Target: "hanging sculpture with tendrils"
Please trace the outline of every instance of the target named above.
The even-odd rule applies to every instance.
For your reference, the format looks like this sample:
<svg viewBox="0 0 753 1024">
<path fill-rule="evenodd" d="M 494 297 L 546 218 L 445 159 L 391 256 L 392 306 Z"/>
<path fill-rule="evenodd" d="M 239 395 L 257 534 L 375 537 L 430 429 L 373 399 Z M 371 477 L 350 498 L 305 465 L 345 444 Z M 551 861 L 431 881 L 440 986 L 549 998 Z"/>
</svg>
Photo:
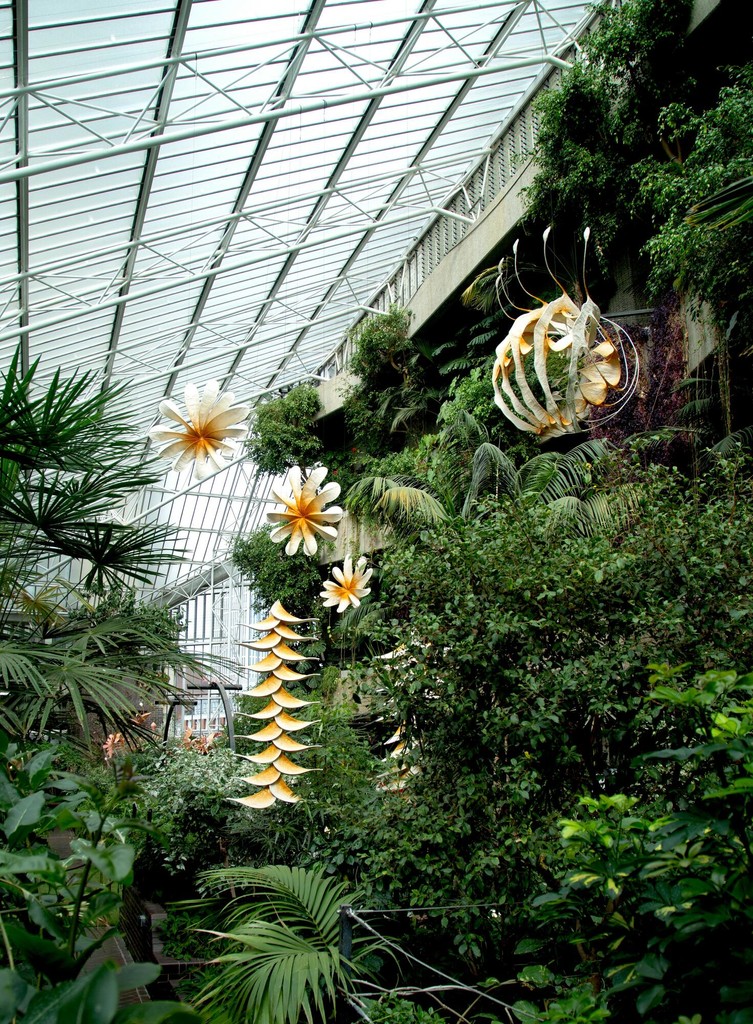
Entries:
<svg viewBox="0 0 753 1024">
<path fill-rule="evenodd" d="M 599 417 L 600 424 L 615 416 L 634 394 L 638 376 L 638 356 L 634 344 L 622 327 L 604 317 L 586 289 L 586 297 L 581 307 L 575 303 L 551 271 L 547 257 L 548 228 L 544 233 L 544 261 L 548 272 L 562 292 L 558 297 L 548 303 L 524 289 L 517 271 L 517 240 L 513 247 L 515 275 L 526 294 L 540 303 L 540 307 L 520 313 L 496 352 L 493 379 L 495 401 L 507 419 L 520 429 L 537 434 L 542 440 L 583 430 L 594 407 L 608 407 L 609 414 Z M 495 284 L 499 305 L 504 305 L 502 297 L 514 306 L 506 291 L 503 268 L 501 263 Z M 587 244 L 591 229 L 585 229 L 584 239 Z"/>
</svg>

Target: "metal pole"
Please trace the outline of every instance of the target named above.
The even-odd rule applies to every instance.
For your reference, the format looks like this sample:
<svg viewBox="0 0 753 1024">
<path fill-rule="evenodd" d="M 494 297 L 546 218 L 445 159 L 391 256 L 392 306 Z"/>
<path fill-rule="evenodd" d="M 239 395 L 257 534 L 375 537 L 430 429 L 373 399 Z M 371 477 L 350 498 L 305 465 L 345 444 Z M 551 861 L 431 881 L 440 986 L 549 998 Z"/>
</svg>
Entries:
<svg viewBox="0 0 753 1024">
<path fill-rule="evenodd" d="M 347 991 L 352 973 L 351 969 L 352 953 L 352 906 L 345 904 L 340 906 L 338 910 L 339 922 L 339 952 L 342 964 L 343 976 L 343 985 L 336 1001 L 336 1018 L 337 1024 L 350 1024 L 356 1020 L 356 1016 L 347 997 Z"/>
</svg>

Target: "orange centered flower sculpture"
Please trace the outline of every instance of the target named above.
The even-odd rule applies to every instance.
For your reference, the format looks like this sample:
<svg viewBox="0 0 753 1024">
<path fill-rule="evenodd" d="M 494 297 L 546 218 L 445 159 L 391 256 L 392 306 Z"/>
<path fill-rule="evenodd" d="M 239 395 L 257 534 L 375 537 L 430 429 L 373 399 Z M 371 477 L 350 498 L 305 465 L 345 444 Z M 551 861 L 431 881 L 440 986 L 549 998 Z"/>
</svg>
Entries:
<svg viewBox="0 0 753 1024">
<path fill-rule="evenodd" d="M 235 441 L 245 438 L 249 427 L 242 422 L 249 416 L 250 406 L 234 404 L 234 394 L 227 392 L 221 395 L 219 381 L 208 381 L 201 394 L 195 385 L 187 384 L 184 394 L 187 416 L 183 416 L 177 405 L 169 399 L 160 403 L 159 410 L 162 415 L 177 424 L 179 428 L 156 427 L 149 432 L 150 439 L 158 444 L 166 443 L 159 456 L 173 461 L 172 470 L 179 472 L 194 462 L 194 475 L 197 480 L 204 479 L 213 469 L 222 469 L 226 465 L 224 456 L 234 456 L 238 450 Z"/>
<path fill-rule="evenodd" d="M 249 796 L 228 799 L 247 807 L 263 809 L 279 801 L 294 803 L 301 799 L 291 788 L 287 781 L 312 770 L 300 767 L 288 756 L 311 748 L 291 736 L 314 723 L 294 717 L 290 712 L 311 704 L 288 691 L 287 684 L 311 677 L 296 671 L 287 664 L 310 660 L 290 647 L 289 642 L 298 643 L 316 638 L 299 635 L 292 627 L 313 620 L 297 618 L 291 614 L 277 600 L 266 618 L 249 627 L 264 634 L 258 639 L 241 645 L 264 654 L 262 659 L 249 667 L 251 671 L 267 675 L 264 680 L 248 692 L 250 696 L 267 699 L 267 704 L 254 714 L 238 713 L 263 723 L 263 728 L 244 738 L 267 744 L 260 753 L 242 757 L 258 766 L 263 766 L 263 770 L 242 780 L 258 788 Z"/>
<path fill-rule="evenodd" d="M 365 570 L 367 560 L 364 555 L 359 558 L 354 569 L 351 556 L 347 556 L 344 561 L 343 568 L 334 567 L 332 571 L 333 580 L 324 581 L 324 589 L 320 594 L 325 607 L 337 606 L 336 611 L 340 613 L 344 612 L 349 606 L 358 607 L 362 598 L 370 593 L 370 588 L 366 586 L 373 572 L 372 569 Z"/>
<path fill-rule="evenodd" d="M 338 535 L 334 524 L 342 520 L 343 510 L 336 505 L 324 512 L 324 505 L 340 495 L 339 483 L 330 483 L 318 490 L 328 472 L 327 468 L 320 467 L 312 471 L 302 485 L 301 478 L 301 469 L 297 466 L 290 469 L 286 480 L 293 494 L 286 494 L 272 486 L 273 494 L 282 507 L 267 514 L 268 521 L 280 524 L 269 535 L 275 544 L 289 537 L 285 550 L 287 555 L 295 555 L 302 541 L 307 555 L 312 556 L 317 553 L 317 535 L 333 539 Z"/>
</svg>

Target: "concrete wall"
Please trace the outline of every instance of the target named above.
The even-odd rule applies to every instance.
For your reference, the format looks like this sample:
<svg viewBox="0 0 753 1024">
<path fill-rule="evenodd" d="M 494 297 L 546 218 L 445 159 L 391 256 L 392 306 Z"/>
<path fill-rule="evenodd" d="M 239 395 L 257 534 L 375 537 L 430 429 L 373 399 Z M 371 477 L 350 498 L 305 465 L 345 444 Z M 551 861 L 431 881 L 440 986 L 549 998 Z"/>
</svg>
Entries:
<svg viewBox="0 0 753 1024">
<path fill-rule="evenodd" d="M 414 334 L 420 330 L 448 298 L 455 295 L 467 280 L 490 263 L 492 254 L 499 246 L 502 240 L 515 231 L 523 215 L 522 189 L 532 182 L 534 175 L 534 164 L 530 159 L 519 173 L 495 199 L 464 238 L 448 253 L 429 277 L 424 281 L 410 300 L 409 307 L 413 315 L 410 333 Z"/>
</svg>

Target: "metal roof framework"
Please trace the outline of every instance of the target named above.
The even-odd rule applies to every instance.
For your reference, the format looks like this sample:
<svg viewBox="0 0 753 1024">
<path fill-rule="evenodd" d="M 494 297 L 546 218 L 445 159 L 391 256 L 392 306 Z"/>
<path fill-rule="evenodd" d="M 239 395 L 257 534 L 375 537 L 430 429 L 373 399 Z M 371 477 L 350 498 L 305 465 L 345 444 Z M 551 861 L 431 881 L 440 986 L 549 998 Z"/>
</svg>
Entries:
<svg viewBox="0 0 753 1024">
<path fill-rule="evenodd" d="M 20 345 L 25 363 L 41 356 L 41 374 L 93 370 L 99 382 L 128 380 L 134 428 L 145 435 L 164 396 L 181 398 L 184 385 L 215 378 L 251 404 L 316 374 L 432 217 L 464 218 L 446 207 L 449 197 L 488 152 L 491 142 L 544 65 L 560 66 L 586 15 L 583 0 L 310 0 L 68 0 L 0 0 L 0 367 Z M 200 485 L 167 471 L 163 485 L 142 494 L 123 515 L 173 521 L 190 559 L 182 569 L 169 568 L 163 594 L 217 556 L 230 535 L 259 523 L 270 483 L 239 461 Z"/>
</svg>

